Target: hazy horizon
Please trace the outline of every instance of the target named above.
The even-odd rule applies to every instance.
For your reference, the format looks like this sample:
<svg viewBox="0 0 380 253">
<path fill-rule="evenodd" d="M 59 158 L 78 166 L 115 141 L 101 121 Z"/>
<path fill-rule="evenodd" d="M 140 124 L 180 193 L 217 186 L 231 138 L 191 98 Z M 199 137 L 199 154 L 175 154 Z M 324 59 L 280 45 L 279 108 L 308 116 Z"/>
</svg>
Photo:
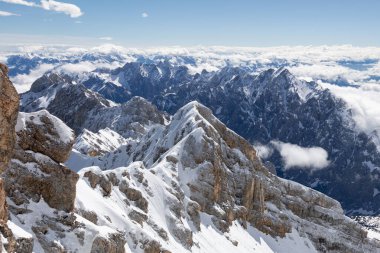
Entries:
<svg viewBox="0 0 380 253">
<path fill-rule="evenodd" d="M 373 0 L 359 1 L 349 0 L 344 2 L 335 0 L 331 1 L 324 0 L 312 3 L 298 0 L 290 0 L 278 2 L 268 1 L 200 1 L 182 2 L 167 0 L 157 2 L 145 1 L 124 1 L 116 3 L 96 0 L 90 2 L 83 0 L 59 2 L 61 1 L 0 0 L 0 19 L 3 25 L 1 33 L 2 44 L 12 45 L 21 43 L 28 44 L 32 43 L 49 45 L 64 44 L 86 46 L 94 46 L 104 43 L 112 43 L 126 47 L 203 46 L 244 46 L 255 47 L 313 45 L 329 45 L 380 46 L 380 34 L 376 32 L 380 24 L 380 20 L 377 18 L 380 2 Z"/>
</svg>

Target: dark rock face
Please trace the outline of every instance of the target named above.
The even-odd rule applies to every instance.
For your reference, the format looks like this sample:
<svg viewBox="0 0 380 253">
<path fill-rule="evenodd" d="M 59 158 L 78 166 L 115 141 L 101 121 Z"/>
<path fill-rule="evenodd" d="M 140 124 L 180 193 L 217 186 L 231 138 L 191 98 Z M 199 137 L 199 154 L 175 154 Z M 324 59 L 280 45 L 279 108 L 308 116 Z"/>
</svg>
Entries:
<svg viewBox="0 0 380 253">
<path fill-rule="evenodd" d="M 109 107 L 110 105 L 108 101 L 96 93 L 87 89 L 81 84 L 75 85 L 69 77 L 58 75 L 54 73 L 46 74 L 34 82 L 31 89 L 28 93 L 21 95 L 21 111 L 32 112 L 45 109 L 62 120 L 78 134 L 81 132 L 87 115 L 91 110 L 95 110 L 98 108 Z M 51 101 L 48 103 L 43 103 L 38 99 L 43 96 Z"/>
<path fill-rule="evenodd" d="M 100 94 L 105 98 L 115 102 L 118 103 L 124 103 L 128 101 L 128 100 L 132 98 L 131 93 L 125 87 L 119 86 L 116 85 L 110 82 L 108 82 L 104 84 L 103 80 L 99 78 L 96 76 L 90 76 L 87 80 L 83 82 L 83 85 L 87 88 L 94 91 L 99 93 Z"/>
</svg>

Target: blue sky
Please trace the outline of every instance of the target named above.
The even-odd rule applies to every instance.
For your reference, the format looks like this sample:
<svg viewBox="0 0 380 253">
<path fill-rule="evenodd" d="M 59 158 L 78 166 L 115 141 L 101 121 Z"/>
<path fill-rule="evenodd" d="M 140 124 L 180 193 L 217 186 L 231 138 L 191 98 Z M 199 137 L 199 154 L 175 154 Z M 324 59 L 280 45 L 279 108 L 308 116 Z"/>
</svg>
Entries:
<svg viewBox="0 0 380 253">
<path fill-rule="evenodd" d="M 186 46 L 205 45 L 244 46 L 312 45 L 350 44 L 360 46 L 380 46 L 380 0 L 321 0 L 317 1 L 305 0 L 265 0 L 260 1 L 250 0 L 193 0 L 189 1 L 179 0 L 63 0 L 78 7 L 80 12 L 72 6 L 64 6 L 63 11 L 60 1 L 43 0 L 43 8 L 40 0 L 0 0 L 1 43 L 37 43 L 98 44 L 102 42 L 109 42 L 126 46 L 142 47 L 149 46 Z M 22 1 L 23 5 L 13 3 Z M 34 6 L 27 6 L 32 1 Z"/>
</svg>

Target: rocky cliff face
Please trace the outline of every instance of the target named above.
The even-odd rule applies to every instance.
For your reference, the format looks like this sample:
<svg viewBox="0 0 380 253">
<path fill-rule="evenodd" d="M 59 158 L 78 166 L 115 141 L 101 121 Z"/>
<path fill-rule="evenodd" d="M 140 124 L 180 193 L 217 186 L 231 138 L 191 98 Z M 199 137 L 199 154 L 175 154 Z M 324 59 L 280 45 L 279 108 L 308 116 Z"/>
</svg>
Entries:
<svg viewBox="0 0 380 253">
<path fill-rule="evenodd" d="M 0 126 L 1 124 L 0 133 L 0 172 L 3 172 L 5 168 L 10 160 L 13 150 L 15 143 L 15 136 L 14 131 L 16 123 L 17 116 L 19 105 L 19 96 L 17 92 L 11 83 L 8 78 L 8 70 L 6 66 L 0 63 Z"/>
<path fill-rule="evenodd" d="M 192 102 L 179 110 L 167 126 L 153 128 L 137 144 L 123 146 L 94 163 L 100 167 L 90 167 L 79 172 L 83 181 L 78 188 L 78 192 L 87 192 L 86 198 L 79 194 L 77 198 L 77 208 L 96 224 L 102 224 L 127 231 L 141 231 L 137 233 L 127 233 L 128 245 L 133 250 L 155 244 L 158 251 L 184 252 L 191 250 L 218 252 L 218 248 L 208 249 L 203 242 L 208 225 L 232 245 L 231 251 L 245 252 L 244 247 L 252 242 L 253 231 L 278 238 L 279 242 L 288 240 L 290 234 L 299 236 L 299 241 L 295 243 L 301 252 L 378 252 L 380 246 L 379 242 L 368 239 L 365 231 L 355 222 L 345 216 L 339 203 L 323 194 L 294 182 L 279 178 L 271 173 L 263 166 L 254 149 L 248 142 L 229 129 L 212 115 L 212 111 L 198 103 Z M 251 231 L 247 242 L 242 242 L 236 234 L 236 229 L 240 231 Z M 91 204 L 92 200 L 100 197 L 107 199 L 101 206 Z M 123 164 L 130 166 L 117 168 Z M 108 168 L 103 172 L 100 168 Z M 179 249 L 175 242 L 180 243 Z M 224 251 L 231 246 L 225 246 Z M 112 211 L 106 206 L 111 206 Z"/>
<path fill-rule="evenodd" d="M 19 104 L 19 97 L 16 91 L 11 83 L 8 78 L 8 70 L 6 66 L 0 63 L 0 122 L 1 126 L 0 131 L 0 172 L 2 173 L 6 168 L 10 160 L 13 153 L 13 149 L 15 144 L 15 128 Z M 4 180 L 0 179 L 0 225 L 3 226 L 5 225 L 8 219 L 8 213 L 4 188 L 3 181 Z"/>
<path fill-rule="evenodd" d="M 0 173 L 3 173 L 7 168 L 13 154 L 16 141 L 15 128 L 19 104 L 19 97 L 14 87 L 8 78 L 8 70 L 6 66 L 0 63 L 0 143 Z M 0 242 L 0 251 L 19 252 L 33 248 L 33 243 L 29 235 L 20 235 L 12 231 L 12 229 L 21 229 L 8 220 L 8 205 L 6 199 L 7 196 L 4 185 L 7 183 L 7 179 L 0 178 L 0 233 L 2 238 Z"/>
</svg>

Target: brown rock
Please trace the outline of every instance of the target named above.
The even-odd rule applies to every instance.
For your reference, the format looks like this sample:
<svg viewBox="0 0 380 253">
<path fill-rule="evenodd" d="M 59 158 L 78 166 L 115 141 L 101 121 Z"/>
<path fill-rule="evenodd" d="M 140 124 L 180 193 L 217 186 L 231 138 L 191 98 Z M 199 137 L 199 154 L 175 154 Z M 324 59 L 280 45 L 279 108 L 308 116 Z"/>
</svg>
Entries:
<svg viewBox="0 0 380 253">
<path fill-rule="evenodd" d="M 17 144 L 15 148 L 12 161 L 3 175 L 7 180 L 5 182 L 5 189 L 8 196 L 14 200 L 16 204 L 21 204 L 29 201 L 29 199 L 37 202 L 42 197 L 50 207 L 66 211 L 72 211 L 74 207 L 74 203 L 76 194 L 76 184 L 79 176 L 74 172 L 62 165 L 61 162 L 65 162 L 70 153 L 74 138 L 71 130 L 61 121 L 57 118 L 51 115 L 46 111 L 31 113 L 20 113 L 17 127 Z"/>
<path fill-rule="evenodd" d="M 3 179 L 0 178 L 0 224 L 5 224 L 8 220 L 8 212 L 6 200 L 6 194 L 4 188 Z"/>
<path fill-rule="evenodd" d="M 80 210 L 79 213 L 81 216 L 95 224 L 97 224 L 98 220 L 98 217 L 96 213 L 92 211 L 90 211 Z"/>
<path fill-rule="evenodd" d="M 18 148 L 15 153 L 12 161 L 8 169 L 3 176 L 7 179 L 5 183 L 5 187 L 7 194 L 11 199 L 22 200 L 32 199 L 34 201 L 39 201 L 40 197 L 43 197 L 47 204 L 52 207 L 60 210 L 69 211 L 73 211 L 76 192 L 76 183 L 79 177 L 76 173 L 62 165 L 57 163 L 46 156 Z M 31 170 L 28 164 L 34 164 L 34 168 Z M 19 203 L 19 201 L 15 201 L 15 203 Z"/>
<path fill-rule="evenodd" d="M 4 171 L 7 165 L 11 158 L 13 151 L 15 143 L 15 128 L 19 106 L 19 96 L 16 90 L 12 84 L 9 80 L 7 74 L 9 69 L 4 65 L 0 63 L 0 127 L 0 173 Z"/>
<path fill-rule="evenodd" d="M 19 118 L 22 123 L 18 127 L 17 131 L 18 143 L 21 148 L 25 150 L 31 150 L 37 153 L 41 153 L 49 157 L 58 163 L 64 163 L 68 158 L 75 139 L 74 132 L 56 117 L 50 114 L 45 110 L 33 113 L 20 113 Z M 67 138 L 64 141 L 63 137 Z"/>
<path fill-rule="evenodd" d="M 106 196 L 110 196 L 112 189 L 112 185 L 111 181 L 106 178 L 105 176 L 101 175 L 99 175 L 91 171 L 87 171 L 86 173 L 85 171 L 84 177 L 88 178 L 89 181 L 92 188 L 94 188 L 98 185 L 100 185 L 100 186 L 103 191 L 103 195 Z"/>
<path fill-rule="evenodd" d="M 122 181 L 119 186 L 119 190 L 125 194 L 128 199 L 128 200 L 136 202 L 135 203 L 135 205 L 146 213 L 147 213 L 148 209 L 148 201 L 143 197 L 142 193 L 138 190 L 133 188 L 129 188 L 129 186 L 127 182 L 126 181 Z"/>
<path fill-rule="evenodd" d="M 124 235 L 120 234 L 110 234 L 108 238 L 100 237 L 101 236 L 96 237 L 92 244 L 91 253 L 125 253 L 124 246 L 126 242 L 124 238 Z"/>
<path fill-rule="evenodd" d="M 149 241 L 145 243 L 144 244 L 144 253 L 171 253 L 171 252 L 165 249 L 163 249 L 160 243 L 154 240 L 150 241 Z"/>
</svg>

